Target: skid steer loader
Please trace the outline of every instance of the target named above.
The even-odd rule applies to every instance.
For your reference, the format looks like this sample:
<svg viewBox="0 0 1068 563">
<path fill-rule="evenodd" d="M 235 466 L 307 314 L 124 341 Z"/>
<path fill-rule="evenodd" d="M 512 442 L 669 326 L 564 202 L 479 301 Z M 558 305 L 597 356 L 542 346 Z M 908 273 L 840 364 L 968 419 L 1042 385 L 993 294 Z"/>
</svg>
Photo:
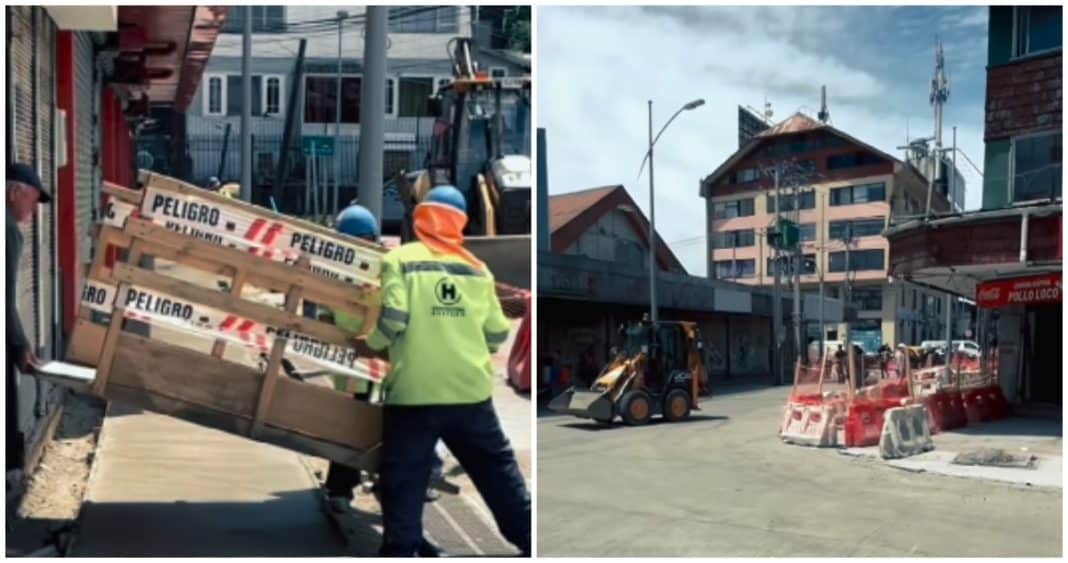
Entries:
<svg viewBox="0 0 1068 563">
<path fill-rule="evenodd" d="M 551 401 L 549 407 L 553 411 L 607 423 L 612 423 L 618 414 L 627 425 L 644 425 L 654 416 L 659 415 L 672 422 L 686 419 L 692 410 L 699 410 L 698 395 L 706 390 L 707 378 L 701 358 L 701 342 L 697 325 L 691 322 L 662 322 L 654 323 L 645 320 L 620 327 L 619 350 L 604 368 L 588 390 L 569 389 Z"/>
</svg>

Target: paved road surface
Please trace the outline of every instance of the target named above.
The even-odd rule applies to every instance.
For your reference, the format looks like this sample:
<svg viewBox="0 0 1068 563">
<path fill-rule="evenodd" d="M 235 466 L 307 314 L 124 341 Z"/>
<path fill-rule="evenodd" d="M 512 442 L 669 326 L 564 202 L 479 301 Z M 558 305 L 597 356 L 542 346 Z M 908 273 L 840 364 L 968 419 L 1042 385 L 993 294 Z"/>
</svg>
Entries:
<svg viewBox="0 0 1068 563">
<path fill-rule="evenodd" d="M 776 437 L 777 423 L 789 389 L 780 387 L 727 392 L 704 402 L 702 411 L 690 422 L 634 428 L 588 424 L 579 419 L 549 415 L 538 419 L 538 554 L 545 556 L 585 555 L 680 556 L 1061 556 L 1062 496 L 1060 489 L 1042 489 L 937 475 L 905 472 L 874 461 L 848 457 L 832 451 L 783 445 Z"/>
</svg>

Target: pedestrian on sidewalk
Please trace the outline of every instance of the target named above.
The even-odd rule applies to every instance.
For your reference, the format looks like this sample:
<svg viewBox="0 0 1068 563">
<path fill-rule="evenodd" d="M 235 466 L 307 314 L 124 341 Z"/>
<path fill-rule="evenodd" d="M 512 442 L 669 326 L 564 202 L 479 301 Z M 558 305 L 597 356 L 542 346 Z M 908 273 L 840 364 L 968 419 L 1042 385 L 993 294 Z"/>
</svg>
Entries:
<svg viewBox="0 0 1068 563">
<path fill-rule="evenodd" d="M 525 555 L 530 555 L 531 519 L 530 497 L 513 451 L 501 427 L 491 400 L 494 385 L 491 355 L 507 339 L 510 327 L 496 295 L 493 275 L 480 260 L 464 248 L 462 231 L 467 222 L 465 197 L 453 186 L 438 186 L 413 211 L 413 228 L 418 239 L 388 252 L 382 263 L 382 308 L 378 323 L 366 343 L 375 350 L 389 348 L 390 372 L 384 382 L 384 427 L 381 478 L 384 535 L 380 554 L 387 556 L 415 556 L 422 533 L 423 494 L 430 478 L 435 443 L 441 438 L 462 466 L 489 507 L 503 536 Z"/>
<path fill-rule="evenodd" d="M 6 348 L 7 357 L 6 374 L 7 415 L 6 420 L 6 470 L 21 468 L 24 456 L 23 436 L 19 429 L 17 378 L 20 373 L 32 373 L 40 363 L 24 330 L 17 308 L 18 304 L 16 286 L 19 275 L 19 264 L 23 246 L 23 237 L 19 226 L 31 224 L 39 203 L 49 203 L 51 199 L 35 170 L 27 164 L 15 163 L 8 166 L 6 188 L 6 323 L 7 327 Z"/>
</svg>

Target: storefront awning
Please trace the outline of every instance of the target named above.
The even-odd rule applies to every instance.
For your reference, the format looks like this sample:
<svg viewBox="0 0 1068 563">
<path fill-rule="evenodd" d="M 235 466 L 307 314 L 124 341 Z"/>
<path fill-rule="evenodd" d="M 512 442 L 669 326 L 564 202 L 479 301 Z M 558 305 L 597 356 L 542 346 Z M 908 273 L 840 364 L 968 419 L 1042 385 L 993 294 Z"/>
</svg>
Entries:
<svg viewBox="0 0 1068 563">
<path fill-rule="evenodd" d="M 1062 268 L 1061 251 L 1061 223 L 1062 207 L 1059 202 L 1002 209 L 970 212 L 932 219 L 926 222 L 918 220 L 891 227 L 885 234 L 889 242 L 890 276 L 974 300 L 980 284 L 988 281 L 1059 272 Z"/>
<path fill-rule="evenodd" d="M 149 103 L 171 105 L 178 111 L 184 111 L 192 100 L 229 9 L 225 6 L 176 6 L 119 6 L 118 13 L 119 52 L 115 62 L 114 84 L 132 98 L 141 99 L 146 96 Z"/>
<path fill-rule="evenodd" d="M 1061 272 L 1055 272 L 1015 278 L 985 281 L 979 284 L 976 294 L 976 305 L 981 308 L 999 308 L 1016 305 L 1026 305 L 1057 304 L 1062 302 L 1062 292 L 1061 288 L 1062 276 Z"/>
</svg>

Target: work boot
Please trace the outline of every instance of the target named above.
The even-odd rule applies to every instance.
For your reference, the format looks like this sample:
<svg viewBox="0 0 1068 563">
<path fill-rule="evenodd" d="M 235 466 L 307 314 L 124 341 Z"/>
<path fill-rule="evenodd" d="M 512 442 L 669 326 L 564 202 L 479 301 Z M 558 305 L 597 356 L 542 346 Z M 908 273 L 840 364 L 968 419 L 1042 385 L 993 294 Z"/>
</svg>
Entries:
<svg viewBox="0 0 1068 563">
<path fill-rule="evenodd" d="M 424 537 L 419 547 L 418 556 L 421 557 L 448 557 L 448 554 L 439 546 L 434 543 L 425 536 Z"/>
<path fill-rule="evenodd" d="M 339 515 L 343 515 L 352 510 L 351 504 L 353 499 L 342 495 L 333 495 L 327 497 L 327 506 L 332 513 Z"/>
</svg>

